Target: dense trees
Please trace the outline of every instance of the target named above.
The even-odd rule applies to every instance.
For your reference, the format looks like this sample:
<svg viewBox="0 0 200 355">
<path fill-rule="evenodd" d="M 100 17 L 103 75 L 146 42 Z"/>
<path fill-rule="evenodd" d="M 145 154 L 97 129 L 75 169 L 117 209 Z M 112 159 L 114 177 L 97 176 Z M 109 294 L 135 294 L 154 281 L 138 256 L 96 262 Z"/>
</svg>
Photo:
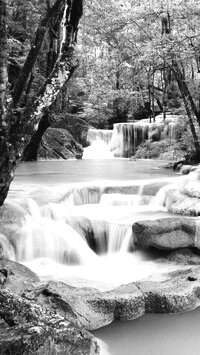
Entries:
<svg viewBox="0 0 200 355">
<path fill-rule="evenodd" d="M 110 0 L 106 2 L 102 0 L 85 1 L 84 16 L 79 24 L 82 13 L 82 0 L 26 0 L 0 0 L 0 27 L 1 31 L 0 46 L 0 151 L 0 205 L 4 201 L 16 166 L 23 155 L 25 159 L 36 158 L 38 144 L 44 132 L 56 117 L 55 102 L 61 92 L 65 100 L 66 92 L 63 88 L 78 66 L 78 57 L 81 64 L 69 87 L 67 99 L 69 112 L 78 113 L 80 117 L 101 128 L 112 127 L 113 122 L 138 119 L 150 116 L 153 121 L 157 112 L 163 112 L 163 119 L 168 111 L 185 114 L 185 124 L 190 128 L 197 158 L 199 158 L 200 102 L 199 98 L 200 46 L 200 27 L 199 23 L 200 7 L 198 1 L 192 0 L 151 1 L 147 2 L 124 0 Z M 74 52 L 76 41 L 79 26 L 79 43 Z"/>
<path fill-rule="evenodd" d="M 78 64 L 77 60 L 74 55 L 74 48 L 77 40 L 78 24 L 82 14 L 82 0 L 61 0 L 41 2 L 36 0 L 28 1 L 26 5 L 25 11 L 22 12 L 22 1 L 17 2 L 13 0 L 0 0 L 0 7 L 1 48 L 0 55 L 0 172 L 0 206 L 6 197 L 13 175 L 14 170 L 23 153 L 24 148 L 27 144 L 30 136 L 37 130 L 40 120 L 46 120 L 48 110 L 57 97 L 64 84 L 67 82 Z M 8 83 L 7 67 L 7 48 L 11 42 L 11 48 L 16 49 L 16 58 L 10 54 L 11 60 L 9 59 L 8 64 L 13 66 L 11 81 Z M 39 56 L 45 45 L 49 48 L 48 62 L 43 63 L 43 58 Z M 21 25 L 17 31 L 12 27 L 12 22 L 19 21 Z M 52 41 L 48 38 L 54 36 Z M 22 63 L 18 62 L 19 56 Z"/>
<path fill-rule="evenodd" d="M 86 3 L 85 16 L 85 23 L 82 43 L 84 56 L 79 74 L 83 84 L 83 88 L 87 93 L 87 98 L 84 102 L 83 118 L 89 117 L 92 123 L 100 127 L 122 120 L 133 119 L 139 119 L 151 115 L 153 119 L 158 111 L 162 112 L 165 120 L 166 111 L 170 110 L 176 113 L 184 113 L 192 134 L 197 156 L 199 156 L 199 43 L 200 28 L 199 23 L 200 10 L 198 1 L 173 0 L 169 2 L 165 1 L 133 2 L 129 0 L 123 1 L 115 1 L 111 0 L 107 3 L 94 0 Z"/>
</svg>

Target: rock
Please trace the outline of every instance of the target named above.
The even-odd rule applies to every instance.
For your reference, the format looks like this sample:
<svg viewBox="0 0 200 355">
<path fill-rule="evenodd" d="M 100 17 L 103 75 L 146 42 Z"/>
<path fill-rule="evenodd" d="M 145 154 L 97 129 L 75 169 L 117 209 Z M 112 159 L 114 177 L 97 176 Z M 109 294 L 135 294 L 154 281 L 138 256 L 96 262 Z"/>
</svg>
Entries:
<svg viewBox="0 0 200 355">
<path fill-rule="evenodd" d="M 192 267 L 186 267 L 179 270 L 174 271 L 164 274 L 159 279 L 158 275 L 151 276 L 151 278 L 136 282 L 136 284 L 144 296 L 145 302 L 145 309 L 146 313 L 170 313 L 183 312 L 190 311 L 200 306 L 200 266 L 194 266 Z"/>
<path fill-rule="evenodd" d="M 32 300 L 44 306 L 48 306 L 48 309 L 54 311 L 69 320 L 73 325 L 84 328 L 88 330 L 93 330 L 109 324 L 116 319 L 128 320 L 137 318 L 144 314 L 144 302 L 142 294 L 134 284 L 122 286 L 119 287 L 107 292 L 102 292 L 93 288 L 80 288 L 71 286 L 61 282 L 50 282 L 45 285 L 42 285 L 31 290 L 28 290 L 22 295 L 28 299 Z"/>
<path fill-rule="evenodd" d="M 176 189 L 171 189 L 171 190 L 167 192 L 166 201 L 167 210 L 170 212 L 177 214 L 192 216 L 196 216 L 200 215 L 200 199 L 191 197 L 184 194 Z"/>
<path fill-rule="evenodd" d="M 65 318 L 46 308 L 13 294 L 7 290 L 0 290 L 0 312 L 1 316 L 9 327 L 1 329 L 0 346 L 0 354 L 38 354 L 58 354 L 62 355 L 66 354 L 75 355 L 92 355 L 99 354 L 99 348 L 95 339 L 91 334 L 86 331 L 76 328 L 72 325 Z"/>
<path fill-rule="evenodd" d="M 48 128 L 43 136 L 39 150 L 38 154 L 40 158 L 47 159 L 64 159 L 75 158 L 80 159 L 82 158 L 83 150 L 80 144 L 76 142 L 72 135 L 66 130 L 65 129 L 57 128 Z"/>
<path fill-rule="evenodd" d="M 136 238 L 138 243 L 141 248 L 155 247 L 155 248 L 167 250 L 171 250 L 179 248 L 192 247 L 198 246 L 196 238 L 196 224 L 195 220 L 191 219 L 177 218 L 164 218 L 162 219 L 152 220 L 148 220 L 134 223 L 132 227 L 133 232 Z"/>
<path fill-rule="evenodd" d="M 179 249 L 174 251 L 170 253 L 167 259 L 171 262 L 175 263 L 179 265 L 181 264 L 188 265 L 200 265 L 200 255 L 199 255 L 195 253 L 191 250 L 187 248 L 183 249 Z"/>
<path fill-rule="evenodd" d="M 122 285 L 106 293 L 108 296 L 115 300 L 116 304 L 114 313 L 115 317 L 115 319 L 120 320 L 132 320 L 144 315 L 145 311 L 145 306 L 144 299 L 143 295 L 136 285 L 135 283 L 130 283 L 132 284 Z"/>
<path fill-rule="evenodd" d="M 74 138 L 74 139 L 84 147 L 88 145 L 87 142 L 87 134 L 90 127 L 91 129 L 91 126 L 85 121 L 79 118 L 75 115 L 70 115 L 72 114 L 67 113 L 63 118 L 52 126 L 54 128 L 61 128 L 67 130 Z"/>
<path fill-rule="evenodd" d="M 32 290 L 25 292 L 24 295 L 27 299 L 33 299 L 40 304 L 46 306 L 51 310 L 63 316 L 76 326 L 90 330 L 99 328 L 112 322 L 114 318 L 115 301 L 109 298 L 98 290 L 90 288 L 79 288 L 73 287 L 61 282 L 53 282 L 53 281 Z"/>
<path fill-rule="evenodd" d="M 193 180 L 189 180 L 185 183 L 184 183 L 180 189 L 180 193 L 181 191 L 183 194 L 193 198 L 197 198 L 200 199 L 200 182 L 199 180 L 195 180 L 191 179 Z"/>
<path fill-rule="evenodd" d="M 0 290 L 3 289 L 7 288 L 8 289 L 12 292 L 16 294 L 21 295 L 25 289 L 32 287 L 37 284 L 40 280 L 38 276 L 28 268 L 21 264 L 1 257 L 0 262 Z"/>
<path fill-rule="evenodd" d="M 181 174 L 185 175 L 189 174 L 192 168 L 192 165 L 183 165 L 180 170 Z"/>
</svg>

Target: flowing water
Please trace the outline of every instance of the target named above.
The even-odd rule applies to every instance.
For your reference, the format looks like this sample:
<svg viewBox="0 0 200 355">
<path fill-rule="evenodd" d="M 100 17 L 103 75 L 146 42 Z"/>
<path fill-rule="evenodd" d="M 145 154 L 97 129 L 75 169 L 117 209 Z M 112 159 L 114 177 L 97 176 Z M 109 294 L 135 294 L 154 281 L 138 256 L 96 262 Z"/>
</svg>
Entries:
<svg viewBox="0 0 200 355">
<path fill-rule="evenodd" d="M 159 199 L 155 202 L 151 186 L 158 191 L 163 180 L 163 185 L 170 183 L 173 173 L 162 168 L 163 162 L 118 160 L 111 160 L 91 160 L 59 162 L 57 161 L 30 163 L 21 164 L 18 169 L 7 200 L 5 206 L 16 219 L 8 226 L 5 233 L 8 237 L 7 244 L 11 241 L 15 251 L 15 259 L 28 266 L 44 279 L 57 279 L 69 282 L 73 278 L 74 282 L 80 278 L 101 283 L 109 287 L 136 280 L 146 276 L 153 272 L 159 272 L 161 266 L 141 251 L 135 251 L 135 242 L 131 227 L 134 221 L 169 216 Z M 5 236 L 1 243 L 5 250 L 5 254 L 8 255 Z"/>
<path fill-rule="evenodd" d="M 148 253 L 137 249 L 131 227 L 134 221 L 149 219 L 164 218 L 168 216 L 164 205 L 165 185 L 178 181 L 177 176 L 171 171 L 162 168 L 164 162 L 158 161 L 132 161 L 125 159 L 90 160 L 77 161 L 57 161 L 30 163 L 21 164 L 17 171 L 5 204 L 5 211 L 3 215 L 4 225 L 0 235 L 0 245 L 3 253 L 8 257 L 16 260 L 28 266 L 44 280 L 54 279 L 63 281 L 79 287 L 91 285 L 103 290 L 109 289 L 116 285 L 126 283 L 146 277 L 153 273 L 157 273 L 170 269 L 168 264 L 157 262 L 157 256 Z M 153 348 L 151 339 L 158 327 L 156 318 L 145 317 L 144 320 L 137 320 L 133 323 L 114 324 L 97 332 L 97 336 L 109 345 L 108 353 L 112 355 L 128 355 L 134 353 L 141 355 L 164 355 L 160 348 Z M 169 327 L 168 323 L 164 324 L 160 318 L 163 325 L 163 335 Z M 173 352 L 178 355 L 184 352 Z M 149 347 L 143 344 L 150 343 Z"/>
<path fill-rule="evenodd" d="M 164 122 L 162 115 L 156 117 L 156 121 L 152 123 L 149 122 L 149 119 L 139 121 L 122 123 L 117 123 L 113 125 L 113 130 L 97 129 L 90 129 L 88 133 L 88 143 L 91 145 L 85 149 L 84 158 L 88 159 L 92 159 L 96 158 L 101 159 L 110 159 L 113 157 L 124 157 L 126 158 L 134 156 L 136 152 L 136 148 L 142 143 L 153 138 L 157 141 L 161 139 L 168 139 L 172 140 L 177 139 L 178 135 L 177 124 L 177 116 L 167 115 L 166 119 Z"/>
</svg>

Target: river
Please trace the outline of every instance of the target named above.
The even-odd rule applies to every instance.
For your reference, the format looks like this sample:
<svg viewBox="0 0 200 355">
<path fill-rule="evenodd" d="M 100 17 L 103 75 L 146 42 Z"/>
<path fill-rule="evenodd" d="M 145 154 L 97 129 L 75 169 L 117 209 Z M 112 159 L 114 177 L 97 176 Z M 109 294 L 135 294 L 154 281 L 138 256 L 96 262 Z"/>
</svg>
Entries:
<svg viewBox="0 0 200 355">
<path fill-rule="evenodd" d="M 18 168 L 7 199 L 14 209 L 18 205 L 28 216 L 18 234 L 19 246 L 15 259 L 25 264 L 39 274 L 42 279 L 58 279 L 80 287 L 84 285 L 96 284 L 100 289 L 108 289 L 113 286 L 143 278 L 154 272 L 159 272 L 160 265 L 156 265 L 156 257 L 139 251 L 131 252 L 126 248 L 120 253 L 121 247 L 112 246 L 111 252 L 103 250 L 102 254 L 96 260 L 96 254 L 89 248 L 85 248 L 78 232 L 77 221 L 89 220 L 91 227 L 91 221 L 95 220 L 94 232 L 102 236 L 99 226 L 105 219 L 114 229 L 114 236 L 121 234 L 117 238 L 127 239 L 129 230 L 123 227 L 125 223 L 131 223 L 139 218 L 144 219 L 148 214 L 153 218 L 166 213 L 161 206 L 152 212 L 150 205 L 141 206 L 133 201 L 136 195 L 129 195 L 126 190 L 125 198 L 120 195 L 120 186 L 130 187 L 135 185 L 142 186 L 151 182 L 167 180 L 176 180 L 178 175 L 168 169 L 163 169 L 164 162 L 147 160 L 135 161 L 124 159 L 96 160 L 48 161 L 33 163 L 23 163 Z M 190 313 L 170 316 L 166 315 L 148 315 L 131 322 L 118 322 L 94 332 L 95 335 L 106 343 L 107 353 L 111 355 L 169 355 L 198 355 L 200 343 L 199 333 L 200 329 L 200 319 L 199 310 Z M 102 198 L 105 187 L 115 185 L 119 188 L 116 205 Z M 94 201 L 96 195 L 89 198 L 87 187 L 100 187 L 98 194 L 104 202 Z M 74 199 L 72 204 L 66 196 L 72 188 L 79 192 L 78 199 Z M 72 253 L 66 263 L 66 256 L 62 251 L 70 246 Z M 80 189 L 86 186 L 86 193 L 80 195 Z M 71 234 L 73 238 L 67 241 L 63 236 Z M 109 230 L 109 238 L 113 239 L 113 233 Z M 136 270 L 129 275 L 129 269 Z M 85 260 L 80 260 L 85 253 Z"/>
</svg>

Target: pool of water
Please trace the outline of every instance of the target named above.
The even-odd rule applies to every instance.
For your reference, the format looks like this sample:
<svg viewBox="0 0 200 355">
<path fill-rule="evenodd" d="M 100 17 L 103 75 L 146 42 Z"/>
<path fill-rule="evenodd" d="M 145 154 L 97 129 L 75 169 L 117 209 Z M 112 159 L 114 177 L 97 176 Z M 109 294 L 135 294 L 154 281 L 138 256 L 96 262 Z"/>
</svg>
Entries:
<svg viewBox="0 0 200 355">
<path fill-rule="evenodd" d="M 17 169 L 15 174 L 14 183 L 37 184 L 53 184 L 76 183 L 100 181 L 104 180 L 115 181 L 123 181 L 142 180 L 164 178 L 178 176 L 170 169 L 164 169 L 163 167 L 167 162 L 156 160 L 157 161 L 147 160 L 141 160 L 133 161 L 126 159 L 120 159 L 98 160 L 92 159 L 84 160 L 58 161 L 42 161 L 30 163 L 22 163 Z"/>
<path fill-rule="evenodd" d="M 153 314 L 146 315 L 133 321 L 125 322 L 116 322 L 106 327 L 100 329 L 94 332 L 94 335 L 105 342 L 105 353 L 111 355 L 162 355 L 199 355 L 200 351 L 200 308 L 191 312 L 187 313 L 169 315 Z"/>
</svg>

